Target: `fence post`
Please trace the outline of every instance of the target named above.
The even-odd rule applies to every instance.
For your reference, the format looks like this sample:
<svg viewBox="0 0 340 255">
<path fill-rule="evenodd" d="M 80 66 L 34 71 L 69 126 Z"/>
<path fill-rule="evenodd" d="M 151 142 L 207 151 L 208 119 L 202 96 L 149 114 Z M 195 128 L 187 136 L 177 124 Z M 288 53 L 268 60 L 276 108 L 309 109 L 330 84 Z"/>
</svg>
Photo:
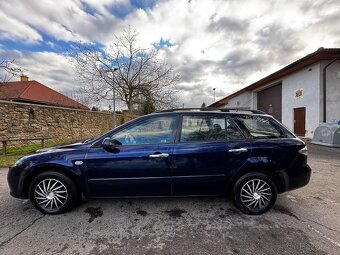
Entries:
<svg viewBox="0 0 340 255">
<path fill-rule="evenodd" d="M 7 150 L 7 141 L 2 141 L 2 149 L 3 155 L 5 155 Z"/>
<path fill-rule="evenodd" d="M 42 138 L 41 141 L 41 147 L 44 148 L 44 140 L 46 139 Z"/>
</svg>

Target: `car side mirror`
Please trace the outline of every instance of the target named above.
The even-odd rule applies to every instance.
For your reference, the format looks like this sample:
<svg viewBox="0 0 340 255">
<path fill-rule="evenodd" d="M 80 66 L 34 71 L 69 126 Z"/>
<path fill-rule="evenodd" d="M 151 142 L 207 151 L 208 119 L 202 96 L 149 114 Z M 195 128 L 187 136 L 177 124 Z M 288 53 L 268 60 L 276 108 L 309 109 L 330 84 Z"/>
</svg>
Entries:
<svg viewBox="0 0 340 255">
<path fill-rule="evenodd" d="M 108 137 L 104 138 L 104 139 L 102 143 L 102 147 L 105 149 L 112 149 L 118 146 L 122 145 L 122 143 L 115 139 L 112 139 Z"/>
</svg>

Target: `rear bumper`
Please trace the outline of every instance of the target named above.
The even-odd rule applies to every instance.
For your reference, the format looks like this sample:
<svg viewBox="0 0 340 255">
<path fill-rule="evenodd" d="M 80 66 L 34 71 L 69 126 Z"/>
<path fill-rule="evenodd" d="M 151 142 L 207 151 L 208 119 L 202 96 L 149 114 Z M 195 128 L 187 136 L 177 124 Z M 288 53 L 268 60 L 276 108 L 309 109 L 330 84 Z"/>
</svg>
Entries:
<svg viewBox="0 0 340 255">
<path fill-rule="evenodd" d="M 283 182 L 282 192 L 284 192 L 296 189 L 304 186 L 308 184 L 310 180 L 311 174 L 311 169 L 308 164 L 298 168 L 291 168 L 281 171 L 279 174 Z"/>
</svg>

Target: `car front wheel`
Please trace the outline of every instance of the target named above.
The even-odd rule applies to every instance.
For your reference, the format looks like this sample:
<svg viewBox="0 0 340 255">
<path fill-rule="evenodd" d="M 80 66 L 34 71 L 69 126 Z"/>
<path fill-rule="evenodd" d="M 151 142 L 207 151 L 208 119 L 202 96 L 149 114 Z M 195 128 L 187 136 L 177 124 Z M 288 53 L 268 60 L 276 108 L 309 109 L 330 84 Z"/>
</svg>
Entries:
<svg viewBox="0 0 340 255">
<path fill-rule="evenodd" d="M 30 186 L 29 191 L 29 197 L 32 204 L 40 211 L 46 214 L 58 214 L 63 213 L 71 209 L 75 206 L 77 202 L 78 194 L 76 186 L 72 180 L 67 176 L 61 173 L 53 171 L 44 172 L 36 176 L 33 180 Z"/>
<path fill-rule="evenodd" d="M 268 175 L 262 173 L 252 172 L 253 173 L 248 173 L 240 177 L 236 182 L 234 186 L 232 196 L 234 203 L 238 209 L 244 213 L 249 214 L 255 215 L 262 214 L 268 211 L 274 204 L 276 200 L 277 196 L 277 189 L 274 183 Z"/>
</svg>

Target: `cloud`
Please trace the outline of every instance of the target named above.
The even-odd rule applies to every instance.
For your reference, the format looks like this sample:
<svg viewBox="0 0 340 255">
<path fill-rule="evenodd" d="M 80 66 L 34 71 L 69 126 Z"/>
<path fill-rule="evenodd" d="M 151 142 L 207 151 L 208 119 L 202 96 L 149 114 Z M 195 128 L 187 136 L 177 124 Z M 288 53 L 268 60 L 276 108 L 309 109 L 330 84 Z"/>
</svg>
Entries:
<svg viewBox="0 0 340 255">
<path fill-rule="evenodd" d="M 26 24 L 25 24 L 6 14 L 1 10 L 0 11 L 0 38 L 5 39 L 14 40 L 12 41 L 18 40 L 22 40 L 28 43 L 33 43 L 42 39 L 42 36 L 35 30 Z"/>
<path fill-rule="evenodd" d="M 229 17 L 222 17 L 215 21 L 213 20 L 211 24 L 209 26 L 209 31 L 218 32 L 235 33 L 244 33 L 247 28 L 248 30 L 249 24 L 250 23 L 246 20 L 239 20 Z"/>
<path fill-rule="evenodd" d="M 67 41 L 102 41 L 113 31 L 112 24 L 116 24 L 117 20 L 107 9 L 108 6 L 116 1 L 96 1 L 96 6 L 93 1 L 87 1 L 81 2 L 80 0 L 68 1 L 70 0 L 46 1 L 42 4 L 40 0 L 32 0 L 26 1 L 14 0 L 12 1 L 2 1 L 0 4 L 1 10 L 14 20 L 17 24 L 26 28 L 19 31 L 22 36 L 38 42 L 42 40 L 42 36 L 38 37 L 36 36 L 32 38 L 31 34 L 46 34 L 57 40 Z M 19 32 L 9 26 L 6 33 L 15 35 Z M 85 3 L 94 8 L 92 13 L 88 12 Z"/>
<path fill-rule="evenodd" d="M 114 33 L 118 34 L 130 24 L 140 32 L 140 44 L 145 47 L 151 47 L 161 41 L 168 43 L 159 48 L 159 52 L 181 75 L 182 79 L 178 86 L 183 93 L 180 100 L 187 106 L 200 106 L 203 101 L 209 104 L 213 102 L 213 88 L 216 88 L 216 99 L 222 97 L 256 81 L 286 65 L 322 47 L 338 47 L 340 27 L 338 27 L 340 6 L 336 0 L 267 1 L 257 0 L 238 1 L 234 0 L 208 0 L 202 1 L 164 0 L 160 1 L 92 0 L 71 0 L 49 1 L 29 0 L 23 1 L 13 0 L 0 2 L 0 42 L 10 40 L 22 44 L 48 46 L 51 51 L 67 43 L 79 40 L 95 43 L 107 47 L 112 40 Z M 61 90 L 67 90 L 75 84 L 73 71 L 64 55 L 46 51 L 46 48 L 40 52 L 24 52 L 17 48 L 16 57 L 27 69 L 31 77 Z M 45 42 L 46 37 L 54 39 Z"/>
<path fill-rule="evenodd" d="M 80 85 L 75 79 L 75 74 L 66 56 L 51 52 L 30 52 L 10 51 L 6 51 L 0 48 L 0 56 L 9 59 L 16 59 L 16 61 L 24 70 L 24 74 L 28 76 L 32 80 L 36 80 L 58 91 L 66 93 L 77 89 Z M 12 81 L 13 81 L 19 78 L 13 78 Z"/>
</svg>

